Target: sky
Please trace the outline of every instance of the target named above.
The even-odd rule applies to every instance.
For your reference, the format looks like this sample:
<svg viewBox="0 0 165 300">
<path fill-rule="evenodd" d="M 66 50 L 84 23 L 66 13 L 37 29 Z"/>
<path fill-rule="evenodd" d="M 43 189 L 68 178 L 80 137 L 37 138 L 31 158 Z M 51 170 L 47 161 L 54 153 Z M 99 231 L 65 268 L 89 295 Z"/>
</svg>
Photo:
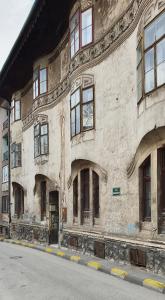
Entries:
<svg viewBox="0 0 165 300">
<path fill-rule="evenodd" d="M 5 62 L 16 40 L 28 15 L 33 4 L 35 0 L 0 0 L 0 70 Z"/>
</svg>

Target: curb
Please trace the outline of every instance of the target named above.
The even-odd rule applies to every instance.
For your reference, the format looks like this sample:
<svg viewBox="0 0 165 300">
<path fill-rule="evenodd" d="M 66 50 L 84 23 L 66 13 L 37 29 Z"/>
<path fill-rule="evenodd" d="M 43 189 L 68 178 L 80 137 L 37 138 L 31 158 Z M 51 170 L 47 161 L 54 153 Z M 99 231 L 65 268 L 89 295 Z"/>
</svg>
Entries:
<svg viewBox="0 0 165 300">
<path fill-rule="evenodd" d="M 1 238 L 0 237 L 0 242 L 6 242 L 12 244 L 24 246 L 30 248 L 37 250 L 66 259 L 78 264 L 80 264 L 101 272 L 114 276 L 122 280 L 124 280 L 131 283 L 142 286 L 149 289 L 156 291 L 160 293 L 165 293 L 165 283 L 149 278 L 142 279 L 122 269 L 115 267 L 111 268 L 107 268 L 101 264 L 101 262 L 96 261 L 92 260 L 87 262 L 82 258 L 80 256 L 74 255 L 69 255 L 62 251 L 58 249 L 55 249 L 50 247 L 46 247 L 16 240 L 12 240 Z"/>
</svg>

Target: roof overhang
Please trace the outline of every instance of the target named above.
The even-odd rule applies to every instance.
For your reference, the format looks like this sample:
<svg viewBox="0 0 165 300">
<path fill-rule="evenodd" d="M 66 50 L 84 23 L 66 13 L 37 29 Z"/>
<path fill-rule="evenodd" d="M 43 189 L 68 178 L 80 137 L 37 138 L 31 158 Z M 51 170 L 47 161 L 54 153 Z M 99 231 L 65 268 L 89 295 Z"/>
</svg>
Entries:
<svg viewBox="0 0 165 300">
<path fill-rule="evenodd" d="M 61 0 L 57 1 L 53 0 L 36 0 L 26 21 L 10 53 L 1 71 L 0 76 L 0 96 L 10 101 L 12 96 L 13 92 L 23 88 L 32 76 L 33 70 L 33 65 L 36 60 L 41 56 L 45 55 L 51 52 L 58 44 L 62 36 L 63 36 L 69 25 L 69 16 L 70 10 L 75 0 Z"/>
</svg>

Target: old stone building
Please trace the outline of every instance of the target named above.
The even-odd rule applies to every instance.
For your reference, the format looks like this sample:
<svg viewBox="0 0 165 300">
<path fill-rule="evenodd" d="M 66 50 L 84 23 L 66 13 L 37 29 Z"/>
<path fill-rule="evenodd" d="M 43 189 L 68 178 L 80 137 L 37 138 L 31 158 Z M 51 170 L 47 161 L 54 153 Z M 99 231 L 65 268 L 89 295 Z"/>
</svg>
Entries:
<svg viewBox="0 0 165 300">
<path fill-rule="evenodd" d="M 12 218 L 11 233 L 13 238 L 38 241 L 42 243 L 57 243 L 99 256 L 144 266 L 156 272 L 165 273 L 165 105 L 165 0 L 73 0 L 67 1 L 37 0 L 0 74 L 0 95 L 11 101 L 11 208 Z"/>
</svg>

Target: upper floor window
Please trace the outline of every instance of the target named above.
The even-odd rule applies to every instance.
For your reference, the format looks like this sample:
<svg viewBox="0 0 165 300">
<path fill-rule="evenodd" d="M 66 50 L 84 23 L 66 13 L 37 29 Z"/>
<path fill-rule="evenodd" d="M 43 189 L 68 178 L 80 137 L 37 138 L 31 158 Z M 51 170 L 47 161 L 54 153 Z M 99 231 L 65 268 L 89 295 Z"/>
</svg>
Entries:
<svg viewBox="0 0 165 300">
<path fill-rule="evenodd" d="M 71 50 L 71 58 L 73 57 L 80 48 L 85 46 L 92 42 L 93 38 L 93 15 L 92 8 L 90 8 L 82 12 L 79 11 L 79 9 L 71 19 L 70 24 L 70 32 Z"/>
<path fill-rule="evenodd" d="M 37 157 L 44 154 L 48 154 L 48 124 L 37 124 L 34 128 L 34 157 Z"/>
<path fill-rule="evenodd" d="M 33 99 L 34 99 L 40 95 L 46 93 L 47 91 L 47 68 L 41 68 L 43 69 L 37 68 L 36 68 L 33 74 Z"/>
<path fill-rule="evenodd" d="M 146 94 L 161 86 L 165 83 L 165 12 L 160 15 L 147 26 L 144 30 L 144 46 L 141 40 L 137 48 L 138 60 L 138 100 L 142 99 L 143 93 Z M 143 72 L 144 68 L 144 82 L 142 85 Z M 144 47 L 144 51 L 142 50 Z"/>
<path fill-rule="evenodd" d="M 15 143 L 11 145 L 11 167 L 13 168 L 20 167 L 21 165 L 21 143 L 17 144 Z"/>
<path fill-rule="evenodd" d="M 94 86 L 83 89 L 78 88 L 71 96 L 70 104 L 71 110 L 71 137 L 72 137 L 80 133 L 80 132 L 89 130 L 93 128 L 94 126 Z"/>
<path fill-rule="evenodd" d="M 11 104 L 11 122 L 13 122 L 21 119 L 21 101 L 19 100 L 13 100 Z"/>
<path fill-rule="evenodd" d="M 8 182 L 8 177 L 9 173 L 8 175 L 9 168 L 8 170 L 8 165 L 7 165 L 3 167 L 2 170 L 2 182 L 4 183 Z"/>
</svg>

